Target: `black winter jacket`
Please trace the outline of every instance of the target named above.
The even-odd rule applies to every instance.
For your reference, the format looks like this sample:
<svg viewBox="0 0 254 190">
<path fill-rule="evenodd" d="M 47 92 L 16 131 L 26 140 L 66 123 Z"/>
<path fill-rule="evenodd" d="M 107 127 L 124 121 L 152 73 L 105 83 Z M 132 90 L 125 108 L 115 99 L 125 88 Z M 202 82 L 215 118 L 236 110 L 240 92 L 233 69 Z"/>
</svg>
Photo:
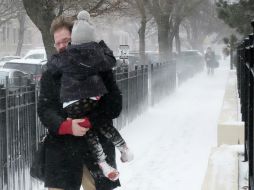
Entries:
<svg viewBox="0 0 254 190">
<path fill-rule="evenodd" d="M 92 174 L 95 179 L 97 190 L 107 190 L 112 189 L 120 185 L 119 181 L 113 182 L 109 180 L 101 175 L 99 175 L 101 172 L 97 165 L 95 160 L 90 155 L 89 149 L 85 141 L 85 137 L 77 137 L 70 135 L 58 135 L 58 130 L 61 124 L 66 118 L 67 114 L 64 112 L 60 98 L 60 86 L 61 82 L 59 76 L 53 76 L 51 72 L 45 71 L 42 76 L 40 84 L 40 93 L 38 105 L 38 114 L 42 124 L 49 130 L 49 136 L 46 140 L 46 161 L 45 170 L 46 174 L 45 181 L 45 186 L 58 188 L 79 190 L 82 176 L 82 170 L 83 164 L 87 165 Z M 98 101 L 98 105 L 88 117 L 94 129 L 108 125 L 112 125 L 112 119 L 118 117 L 122 108 L 122 97 L 117 85 L 112 71 L 108 71 L 106 72 L 100 72 L 99 74 L 103 80 L 108 92 Z M 116 168 L 115 157 L 115 150 L 114 145 L 98 133 L 98 136 L 107 156 L 107 162 Z"/>
<path fill-rule="evenodd" d="M 58 54 L 53 55 L 48 63 L 48 69 L 54 76 L 57 75 L 61 76 L 61 87 L 60 98 L 62 102 L 67 102 L 69 101 L 82 99 L 90 97 L 100 96 L 108 92 L 101 77 L 98 73 L 110 70 L 116 65 L 116 61 L 111 50 L 107 47 L 103 40 L 98 43 L 94 42 L 85 43 L 78 45 L 69 45 L 65 51 Z"/>
</svg>

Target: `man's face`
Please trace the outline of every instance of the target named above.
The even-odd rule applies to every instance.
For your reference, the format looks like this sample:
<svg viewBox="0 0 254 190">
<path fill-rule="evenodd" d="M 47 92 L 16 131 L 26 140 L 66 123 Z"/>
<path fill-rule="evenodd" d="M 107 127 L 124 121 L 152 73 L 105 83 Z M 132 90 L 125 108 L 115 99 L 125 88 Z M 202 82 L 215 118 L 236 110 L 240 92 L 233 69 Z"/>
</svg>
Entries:
<svg viewBox="0 0 254 190">
<path fill-rule="evenodd" d="M 54 45 L 57 51 L 57 52 L 61 52 L 66 49 L 66 48 L 68 44 L 71 40 L 71 34 L 69 30 L 67 28 L 63 27 L 64 28 L 60 28 L 54 32 L 54 39 L 55 43 Z"/>
</svg>

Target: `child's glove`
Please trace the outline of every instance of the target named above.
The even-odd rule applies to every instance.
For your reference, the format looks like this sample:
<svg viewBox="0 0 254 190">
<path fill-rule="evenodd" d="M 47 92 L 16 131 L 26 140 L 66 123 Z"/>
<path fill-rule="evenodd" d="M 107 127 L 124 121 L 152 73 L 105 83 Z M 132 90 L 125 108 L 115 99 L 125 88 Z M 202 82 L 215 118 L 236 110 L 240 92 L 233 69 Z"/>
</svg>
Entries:
<svg viewBox="0 0 254 190">
<path fill-rule="evenodd" d="M 83 122 L 78 123 L 81 127 L 88 128 L 92 128 L 92 126 L 88 118 L 86 117 L 85 117 Z"/>
<path fill-rule="evenodd" d="M 63 121 L 60 126 L 58 132 L 59 135 L 67 135 L 67 134 L 71 135 L 73 134 L 72 129 L 72 119 L 66 119 L 68 120 Z"/>
</svg>

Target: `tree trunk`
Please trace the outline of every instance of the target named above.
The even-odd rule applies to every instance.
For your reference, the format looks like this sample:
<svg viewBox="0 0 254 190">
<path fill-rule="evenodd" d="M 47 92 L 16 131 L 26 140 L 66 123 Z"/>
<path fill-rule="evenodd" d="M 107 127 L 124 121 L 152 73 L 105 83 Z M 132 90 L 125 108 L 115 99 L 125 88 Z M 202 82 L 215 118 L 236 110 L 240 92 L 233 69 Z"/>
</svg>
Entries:
<svg viewBox="0 0 254 190">
<path fill-rule="evenodd" d="M 175 38 L 176 50 L 179 53 L 181 50 L 181 46 L 179 33 L 179 29 L 181 21 L 181 19 L 175 19 L 174 25 L 172 20 L 170 23 L 171 23 L 170 26 L 169 39 L 170 49 L 170 53 L 172 53 L 173 49 L 173 41 Z"/>
<path fill-rule="evenodd" d="M 55 9 L 53 2 L 54 1 L 47 1 L 39 0 L 41 1 L 29 0 L 23 0 L 24 8 L 25 8 L 28 15 L 33 22 L 38 28 L 41 32 L 44 45 L 47 55 L 48 59 L 54 52 L 55 54 L 55 49 L 53 45 L 54 43 L 53 37 L 50 33 L 50 28 L 52 20 L 56 17 L 54 16 L 56 16 L 54 11 Z"/>
<path fill-rule="evenodd" d="M 25 13 L 22 12 L 21 14 L 19 11 L 18 16 L 18 18 L 17 16 L 19 23 L 19 32 L 18 43 L 15 55 L 19 55 L 18 56 L 22 53 L 21 52 L 24 40 L 25 24 Z"/>
<path fill-rule="evenodd" d="M 203 42 L 206 36 L 201 30 L 199 26 L 198 25 L 197 21 L 194 19 L 192 20 L 191 21 L 191 25 L 190 23 L 191 31 L 190 44 L 192 48 L 192 49 L 196 49 L 201 51 L 202 53 L 203 51 Z"/>
<path fill-rule="evenodd" d="M 147 20 L 146 22 L 146 17 L 143 17 L 141 21 L 141 25 L 139 31 L 138 30 L 139 38 L 139 51 L 142 65 L 143 64 L 145 64 L 145 38 L 146 24 Z"/>
<path fill-rule="evenodd" d="M 170 19 L 169 26 L 169 38 L 168 36 L 169 44 L 169 51 L 171 55 L 173 51 L 173 42 L 174 38 L 173 29 L 174 29 L 173 25 L 173 21 L 174 20 Z"/>
<path fill-rule="evenodd" d="M 176 24 L 175 28 L 176 26 L 175 31 L 175 42 L 177 54 L 178 53 L 182 52 L 181 51 L 181 44 L 179 30 L 180 24 L 176 23 Z"/>
<path fill-rule="evenodd" d="M 194 19 L 192 19 L 190 24 L 191 30 L 190 44 L 193 50 L 194 49 L 199 49 L 200 39 L 199 41 L 200 35 L 198 29 L 198 25 L 196 20 Z"/>
<path fill-rule="evenodd" d="M 174 33 L 172 32 L 170 32 L 169 37 L 169 53 L 171 54 L 173 51 L 173 47 Z"/>
<path fill-rule="evenodd" d="M 190 27 L 187 25 L 183 25 L 186 31 L 187 39 L 187 40 L 190 44 L 191 40 L 191 36 Z"/>
<path fill-rule="evenodd" d="M 169 15 L 160 15 L 159 18 L 159 20 L 157 20 L 158 32 L 158 36 L 159 50 L 161 58 L 161 61 L 168 61 L 169 59 L 170 48 L 169 47 Z"/>
<path fill-rule="evenodd" d="M 51 35 L 49 30 L 50 26 L 43 28 L 41 31 L 43 42 L 46 52 L 48 60 L 52 54 L 57 52 L 56 51 L 56 50 L 53 44 L 54 44 L 54 39 L 52 35 Z"/>
</svg>

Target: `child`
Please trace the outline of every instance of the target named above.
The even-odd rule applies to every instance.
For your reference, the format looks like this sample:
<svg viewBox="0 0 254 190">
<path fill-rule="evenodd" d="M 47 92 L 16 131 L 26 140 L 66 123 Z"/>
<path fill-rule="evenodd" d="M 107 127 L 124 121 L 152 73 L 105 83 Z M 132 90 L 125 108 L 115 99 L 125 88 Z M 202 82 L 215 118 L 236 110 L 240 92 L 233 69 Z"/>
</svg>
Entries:
<svg viewBox="0 0 254 190">
<path fill-rule="evenodd" d="M 72 41 L 65 51 L 61 52 L 59 56 L 52 56 L 51 64 L 48 65 L 48 69 L 52 72 L 53 76 L 61 76 L 61 89 L 60 96 L 64 109 L 68 115 L 68 117 L 73 119 L 80 118 L 85 118 L 84 122 L 80 123 L 80 126 L 91 128 L 86 134 L 86 139 L 93 154 L 97 159 L 99 165 L 104 175 L 108 178 L 113 181 L 117 180 L 119 176 L 119 172 L 114 168 L 108 165 L 106 161 L 106 156 L 103 151 L 102 147 L 96 134 L 98 132 L 105 136 L 108 139 L 118 148 L 121 153 L 121 158 L 122 162 L 127 162 L 133 160 L 133 155 L 128 148 L 124 140 L 116 129 L 112 126 L 103 126 L 97 129 L 93 129 L 87 117 L 96 107 L 102 96 L 107 93 L 107 89 L 104 84 L 102 79 L 98 73 L 101 72 L 111 70 L 115 65 L 115 59 L 112 52 L 103 41 L 96 43 L 95 40 L 95 34 L 94 29 L 90 22 L 90 14 L 86 11 L 81 11 L 78 15 L 73 27 L 71 37 Z M 110 56 L 112 61 L 106 60 L 106 56 Z"/>
</svg>

